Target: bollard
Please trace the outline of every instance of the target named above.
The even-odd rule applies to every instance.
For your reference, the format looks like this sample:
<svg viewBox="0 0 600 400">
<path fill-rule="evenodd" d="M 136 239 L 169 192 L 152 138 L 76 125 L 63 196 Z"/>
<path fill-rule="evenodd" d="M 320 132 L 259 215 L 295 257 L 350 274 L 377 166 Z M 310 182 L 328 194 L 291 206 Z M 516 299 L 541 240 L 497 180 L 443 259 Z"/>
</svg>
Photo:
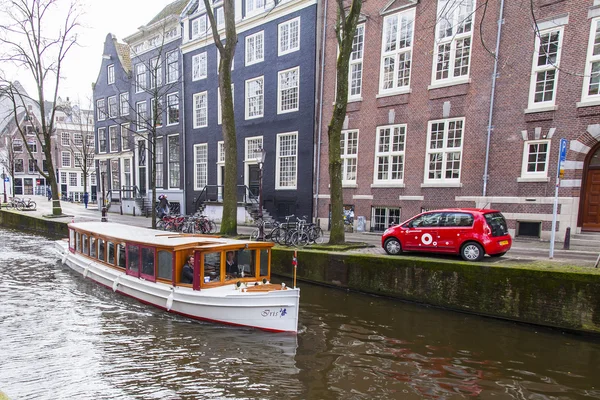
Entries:
<svg viewBox="0 0 600 400">
<path fill-rule="evenodd" d="M 103 206 L 101 210 L 101 222 L 107 222 L 107 210 L 106 206 Z"/>
<path fill-rule="evenodd" d="M 565 250 L 569 250 L 570 248 L 570 234 L 571 228 L 569 227 L 566 228 L 564 243 L 563 249 Z"/>
<path fill-rule="evenodd" d="M 120 207 L 120 215 L 123 215 L 123 207 L 121 202 Z"/>
<path fill-rule="evenodd" d="M 134 205 L 133 210 L 133 216 L 135 217 L 136 216 L 135 207 Z"/>
</svg>

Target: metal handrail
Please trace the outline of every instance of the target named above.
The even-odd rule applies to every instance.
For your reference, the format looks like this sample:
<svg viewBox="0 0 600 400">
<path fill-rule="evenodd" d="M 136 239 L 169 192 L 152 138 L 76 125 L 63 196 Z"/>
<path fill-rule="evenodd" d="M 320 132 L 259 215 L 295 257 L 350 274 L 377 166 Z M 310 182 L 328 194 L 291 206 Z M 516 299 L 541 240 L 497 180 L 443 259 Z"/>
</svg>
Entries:
<svg viewBox="0 0 600 400">
<path fill-rule="evenodd" d="M 200 192 L 194 203 L 196 212 L 204 202 L 222 202 L 222 196 L 224 189 L 224 185 L 206 185 Z M 258 204 L 258 196 L 252 193 L 249 187 L 245 185 L 237 185 L 237 203 L 245 203 Z"/>
</svg>

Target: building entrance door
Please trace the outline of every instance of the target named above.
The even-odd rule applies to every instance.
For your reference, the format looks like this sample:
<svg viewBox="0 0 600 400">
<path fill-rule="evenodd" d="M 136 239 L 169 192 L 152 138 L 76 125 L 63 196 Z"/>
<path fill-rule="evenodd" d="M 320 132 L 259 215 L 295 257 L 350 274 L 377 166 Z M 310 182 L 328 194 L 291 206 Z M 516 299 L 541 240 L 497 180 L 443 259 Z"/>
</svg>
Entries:
<svg viewBox="0 0 600 400">
<path fill-rule="evenodd" d="M 586 180 L 583 211 L 583 222 L 582 229 L 590 231 L 600 231 L 600 169 L 596 169 L 588 168 Z"/>
<path fill-rule="evenodd" d="M 260 171 L 259 166 L 255 164 L 248 165 L 249 176 L 248 174 L 248 183 L 250 194 L 253 198 L 258 198 L 259 194 L 260 184 Z"/>
</svg>

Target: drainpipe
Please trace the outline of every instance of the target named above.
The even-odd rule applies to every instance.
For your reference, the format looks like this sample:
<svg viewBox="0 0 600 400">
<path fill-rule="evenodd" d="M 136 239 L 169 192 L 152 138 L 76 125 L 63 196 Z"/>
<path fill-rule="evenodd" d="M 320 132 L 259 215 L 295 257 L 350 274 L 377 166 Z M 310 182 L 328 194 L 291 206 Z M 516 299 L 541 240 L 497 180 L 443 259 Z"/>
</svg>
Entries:
<svg viewBox="0 0 600 400">
<path fill-rule="evenodd" d="M 324 4 L 323 25 L 321 49 L 320 83 L 319 92 L 319 111 L 318 134 L 316 165 L 316 177 L 315 181 L 316 185 L 315 196 L 315 219 L 318 215 L 319 190 L 320 182 L 320 160 L 322 129 L 323 107 L 324 74 L 325 60 L 325 47 L 326 39 L 327 17 L 328 0 L 325 0 Z"/>
<path fill-rule="evenodd" d="M 493 71 L 489 113 L 487 132 L 487 136 L 485 162 L 483 180 L 483 189 L 482 196 L 485 197 L 487 193 L 489 159 L 491 135 L 493 128 L 492 123 L 493 119 L 493 115 L 495 92 L 496 85 L 500 43 L 503 20 L 503 16 L 504 0 L 501 0 L 500 7 L 500 13 L 498 23 L 497 40 L 495 50 L 495 58 Z"/>
<path fill-rule="evenodd" d="M 181 111 L 180 115 L 180 119 L 182 126 L 181 130 L 182 138 L 182 157 L 180 169 L 181 173 L 182 182 L 182 188 L 183 210 L 187 215 L 187 206 L 186 173 L 186 143 L 185 120 L 185 97 L 184 86 L 185 78 L 184 80 L 185 66 L 183 60 L 183 54 L 181 50 L 181 43 L 179 46 L 179 50 L 181 58 L 182 69 L 181 82 L 181 97 L 179 101 Z M 182 42 L 183 40 L 183 29 L 182 27 Z"/>
</svg>

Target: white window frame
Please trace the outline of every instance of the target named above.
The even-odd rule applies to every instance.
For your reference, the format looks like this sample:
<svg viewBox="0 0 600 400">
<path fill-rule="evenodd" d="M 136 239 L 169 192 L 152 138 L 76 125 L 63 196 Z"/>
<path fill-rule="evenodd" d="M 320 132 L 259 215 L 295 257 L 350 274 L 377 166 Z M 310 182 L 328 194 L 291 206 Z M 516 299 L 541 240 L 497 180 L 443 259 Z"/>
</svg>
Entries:
<svg viewBox="0 0 600 400">
<path fill-rule="evenodd" d="M 147 87 L 147 76 L 146 71 L 147 73 L 146 65 L 142 63 L 138 63 L 140 64 L 135 65 L 135 91 L 136 93 L 140 93 L 144 91 Z"/>
<path fill-rule="evenodd" d="M 341 131 L 340 152 L 340 157 L 342 160 L 342 186 L 350 187 L 354 187 L 357 185 L 358 165 L 358 159 L 359 139 L 360 135 L 358 129 L 349 129 Z M 349 146 L 349 134 L 356 134 L 356 138 L 351 138 L 357 142 L 354 150 L 350 151 Z M 354 173 L 354 179 L 349 179 L 348 169 L 352 160 L 356 170 Z"/>
<path fill-rule="evenodd" d="M 298 66 L 293 68 L 281 71 L 278 72 L 278 76 L 277 103 L 277 113 L 281 114 L 299 111 L 299 99 L 300 77 L 300 67 Z M 282 79 L 285 74 L 289 74 L 294 72 L 296 75 L 296 85 L 284 88 L 282 84 Z M 295 107 L 287 108 L 284 109 L 284 100 L 283 96 L 284 94 L 284 90 L 288 91 L 292 97 L 295 91 Z M 290 102 L 293 106 L 293 102 Z"/>
<path fill-rule="evenodd" d="M 266 3 L 266 1 L 264 0 L 244 0 L 244 4 L 245 16 L 247 18 L 254 16 L 264 11 Z"/>
<path fill-rule="evenodd" d="M 224 28 L 225 24 L 224 15 L 224 10 L 223 6 L 218 7 L 214 8 L 214 12 L 215 20 L 217 24 L 217 29 L 221 29 Z"/>
<path fill-rule="evenodd" d="M 164 171 L 165 173 L 164 164 L 164 160 L 165 140 L 164 136 L 156 137 L 156 149 L 155 153 L 156 153 L 155 159 L 156 163 L 155 175 L 155 184 L 157 188 L 164 188 Z"/>
<path fill-rule="evenodd" d="M 207 19 L 207 15 L 205 14 L 191 21 L 191 39 L 195 39 L 201 37 L 205 35 L 208 29 Z"/>
<path fill-rule="evenodd" d="M 208 126 L 208 92 L 204 91 L 193 95 L 193 128 L 196 129 L 206 127 Z"/>
<path fill-rule="evenodd" d="M 179 112 L 180 108 L 180 104 L 179 93 L 175 92 L 176 93 L 170 93 L 166 95 L 167 103 L 167 126 L 176 125 L 180 123 L 181 116 Z M 171 122 L 171 117 L 170 108 L 171 104 L 169 100 L 169 99 L 173 97 L 177 99 L 177 104 L 178 116 L 177 121 L 173 122 Z"/>
<path fill-rule="evenodd" d="M 150 72 L 149 70 L 150 88 L 153 89 L 162 86 L 162 65 L 159 57 L 155 57 L 150 60 Z"/>
<path fill-rule="evenodd" d="M 107 114 L 106 113 L 106 100 L 103 98 L 99 99 L 97 99 L 96 103 L 97 115 L 97 119 L 98 121 L 102 121 L 106 119 Z"/>
<path fill-rule="evenodd" d="M 244 162 L 247 163 L 255 164 L 260 157 L 261 157 L 261 153 L 259 149 L 263 149 L 263 143 L 264 141 L 263 136 L 254 136 L 245 138 L 244 157 Z"/>
<path fill-rule="evenodd" d="M 115 82 L 115 77 L 114 64 L 112 64 L 107 66 L 107 84 L 114 84 Z"/>
<path fill-rule="evenodd" d="M 584 79 L 582 89 L 581 102 L 600 101 L 600 16 L 596 18 L 592 19 L 588 44 L 586 62 L 584 74 Z M 597 86 L 597 93 L 589 95 L 590 86 L 592 83 L 592 79 L 594 79 L 594 85 Z M 594 50 L 597 31 L 599 35 L 598 45 L 599 49 L 598 54 L 594 54 Z M 598 69 L 595 73 L 593 69 L 594 64 L 596 64 Z"/>
<path fill-rule="evenodd" d="M 103 128 L 98 128 L 98 153 L 103 153 L 101 154 L 107 153 L 108 147 L 108 140 L 105 127 L 101 127 Z M 101 146 L 102 141 L 102 137 L 104 138 L 105 146 L 104 150 L 102 150 L 102 144 Z"/>
<path fill-rule="evenodd" d="M 78 174 L 75 172 L 69 172 L 69 185 L 70 187 L 74 187 L 78 186 L 77 181 L 78 183 Z"/>
<path fill-rule="evenodd" d="M 434 46 L 434 51 L 431 82 L 433 86 L 438 85 L 459 84 L 468 82 L 473 58 L 473 32 L 475 25 L 475 20 L 476 0 L 472 0 L 472 4 L 471 11 L 465 11 L 465 15 L 461 15 L 461 6 L 463 1 L 459 2 L 455 2 L 455 0 L 438 0 L 437 9 L 437 21 L 435 31 L 436 38 Z M 466 74 L 455 74 L 458 46 L 459 41 L 463 43 L 469 40 L 467 70 Z M 439 50 L 440 46 L 448 46 L 448 76 L 438 78 L 437 73 L 438 59 L 440 54 Z M 450 30 L 452 31 L 441 38 L 440 32 Z M 463 27 L 470 25 L 469 30 L 465 32 Z M 462 24 L 470 19 L 469 24 Z M 445 13 L 446 18 L 440 14 Z M 460 28 L 464 31 L 459 32 Z"/>
<path fill-rule="evenodd" d="M 381 50 L 379 88 L 379 94 L 384 95 L 406 93 L 410 91 L 414 37 L 415 7 L 413 9 L 398 13 L 386 16 L 383 22 L 383 28 Z M 404 79 L 400 82 L 397 75 L 402 61 L 404 73 L 408 75 L 408 83 Z M 391 73 L 392 77 L 391 82 L 387 79 L 386 72 Z M 395 22 L 395 34 L 389 31 Z M 386 65 L 386 60 L 393 60 L 393 64 L 391 70 L 389 61 Z M 410 36 L 405 34 L 410 28 Z"/>
<path fill-rule="evenodd" d="M 203 143 L 201 144 L 194 144 L 194 190 L 199 191 L 203 190 L 208 183 L 208 143 Z M 201 186 L 202 182 L 198 181 L 204 177 L 204 186 Z M 199 161 L 198 156 L 202 156 L 206 157 Z M 200 166 L 204 166 L 204 170 L 199 170 Z M 203 152 L 205 154 L 199 154 L 199 152 Z M 203 176 L 198 176 L 201 174 Z"/>
<path fill-rule="evenodd" d="M 535 39 L 535 50 L 533 56 L 531 77 L 529 95 L 528 109 L 534 109 L 552 107 L 555 105 L 556 101 L 560 62 L 561 56 L 562 44 L 564 33 L 564 28 L 561 26 L 543 30 L 538 32 Z M 556 57 L 556 62 L 543 65 L 538 65 L 538 59 L 540 55 L 540 49 L 541 37 L 547 34 L 551 35 L 557 31 L 559 36 L 558 41 Z M 538 73 L 546 73 L 554 70 L 554 81 L 551 100 L 541 101 L 535 102 L 537 78 Z"/>
<path fill-rule="evenodd" d="M 118 125 L 112 125 L 108 127 L 108 152 L 113 153 L 118 152 L 119 150 L 119 139 L 118 134 L 119 132 Z M 115 144 L 115 148 L 113 148 L 113 143 Z"/>
<path fill-rule="evenodd" d="M 130 150 L 129 138 L 130 136 L 129 128 L 130 124 L 126 123 L 121 125 L 121 147 L 122 151 L 125 151 Z"/>
<path fill-rule="evenodd" d="M 120 93 L 119 97 L 119 101 L 120 115 L 123 116 L 129 115 L 129 93 L 127 92 L 123 92 L 125 93 Z"/>
<path fill-rule="evenodd" d="M 301 36 L 301 30 L 300 17 L 297 17 L 278 24 L 278 35 L 277 39 L 278 47 L 278 56 L 280 56 L 294 52 L 300 50 Z M 290 37 L 291 28 L 295 21 L 297 24 L 297 42 L 296 46 L 292 47 L 291 36 Z M 287 37 L 283 37 L 284 32 L 281 31 L 288 30 Z M 282 39 L 286 39 L 284 43 L 282 43 Z"/>
<path fill-rule="evenodd" d="M 277 134 L 276 145 L 276 165 L 275 188 L 277 190 L 296 190 L 298 185 L 297 178 L 298 180 L 298 140 L 299 136 L 297 131 L 295 132 L 289 132 Z M 281 166 L 284 157 L 294 159 L 294 171 L 293 185 L 285 186 L 281 184 Z M 294 136 L 295 138 L 295 147 L 293 150 L 294 154 L 290 155 L 282 155 L 281 146 L 283 137 Z"/>
<path fill-rule="evenodd" d="M 69 146 L 71 145 L 70 140 L 70 132 L 61 132 L 61 145 L 64 146 Z"/>
<path fill-rule="evenodd" d="M 75 152 L 74 155 L 74 167 L 78 168 L 82 166 L 83 160 L 83 154 L 80 152 Z"/>
<path fill-rule="evenodd" d="M 428 121 L 427 141 L 425 162 L 424 175 L 424 184 L 445 185 L 454 185 L 459 184 L 462 175 L 463 157 L 463 151 L 465 136 L 465 117 L 459 117 Z M 448 155 L 456 152 L 460 153 L 460 161 L 459 174 L 458 178 L 444 178 L 448 170 L 447 166 L 448 160 Z M 452 122 L 461 122 L 461 131 L 460 146 L 448 147 L 448 137 L 449 127 Z M 430 168 L 430 155 L 442 153 L 441 178 L 429 178 Z M 432 130 L 433 124 L 445 123 L 442 138 L 442 146 L 432 148 L 431 145 Z"/>
<path fill-rule="evenodd" d="M 156 123 L 156 128 L 162 127 L 163 125 L 163 117 L 164 119 L 163 113 L 164 109 L 163 108 L 163 104 L 162 97 L 158 97 L 158 107 L 157 105 L 158 117 Z M 154 105 L 156 101 L 156 97 L 154 97 L 150 99 L 150 123 L 154 125 Z"/>
<path fill-rule="evenodd" d="M 75 146 L 83 146 L 83 138 L 81 133 L 77 133 L 76 131 L 73 136 L 73 142 Z"/>
<path fill-rule="evenodd" d="M 168 181 L 167 181 L 169 189 L 179 189 L 181 185 L 181 170 L 182 166 L 181 151 L 181 144 L 179 134 L 173 134 L 167 136 L 166 150 L 167 154 L 168 167 L 167 171 L 168 175 L 167 177 Z M 177 160 L 174 159 L 175 155 L 171 154 L 171 148 L 170 144 L 173 138 L 177 139 L 176 140 L 178 152 L 176 154 Z M 177 185 L 171 185 L 172 181 L 172 170 L 174 165 L 177 165 L 178 172 L 177 179 Z"/>
<path fill-rule="evenodd" d="M 111 96 L 107 98 L 109 118 L 116 118 L 118 113 L 118 109 L 117 100 L 116 96 Z"/>
<path fill-rule="evenodd" d="M 551 140 L 533 140 L 524 142 L 523 153 L 521 176 L 519 180 L 527 181 L 536 180 L 544 181 L 548 181 L 548 173 L 551 144 Z M 534 171 L 532 172 L 528 172 L 529 159 L 530 153 L 531 155 L 530 148 L 531 145 L 539 145 L 541 144 L 546 144 L 545 161 L 540 161 L 536 158 L 537 159 L 533 162 L 537 165 L 543 163 L 545 169 L 541 172 Z M 538 152 L 537 154 L 542 154 Z"/>
<path fill-rule="evenodd" d="M 179 78 L 179 58 L 178 49 L 170 52 L 166 53 L 166 68 L 167 72 L 166 82 L 171 83 L 176 82 Z"/>
<path fill-rule="evenodd" d="M 374 185 L 389 186 L 398 186 L 404 184 L 404 171 L 406 163 L 405 153 L 406 149 L 406 140 L 407 124 L 384 125 L 377 128 L 375 147 L 374 172 L 373 179 Z M 392 161 L 394 157 L 402 157 L 401 168 L 399 172 L 401 177 L 396 179 L 392 179 Z M 387 158 L 387 177 L 379 179 L 379 158 Z M 389 140 L 387 144 L 387 151 L 385 148 L 386 144 L 381 142 L 382 135 L 386 130 L 390 130 Z M 394 149 L 394 137 L 398 135 L 398 148 Z"/>
<path fill-rule="evenodd" d="M 197 54 L 192 57 L 192 81 L 196 81 L 207 78 L 207 53 L 205 50 L 204 52 Z"/>
<path fill-rule="evenodd" d="M 218 122 L 217 120 L 218 125 L 222 125 L 222 113 L 221 100 L 220 87 L 216 89 L 218 89 L 217 104 L 217 116 Z M 235 94 L 234 88 L 234 84 L 231 84 L 232 102 L 235 106 L 235 98 L 234 94 Z"/>
<path fill-rule="evenodd" d="M 260 118 L 264 117 L 264 96 L 265 92 L 264 83 L 264 76 L 260 76 L 255 78 L 249 79 L 245 81 L 245 120 Z M 260 93 L 257 91 L 253 98 L 256 98 L 256 106 L 260 108 L 260 113 L 255 113 L 252 115 L 250 115 L 250 105 L 249 91 L 249 87 L 252 83 L 260 81 L 262 85 L 262 89 Z"/>
<path fill-rule="evenodd" d="M 62 151 L 61 154 L 61 167 L 66 168 L 70 168 L 71 166 L 71 153 L 68 151 Z M 67 162 L 64 161 L 69 161 Z"/>
<path fill-rule="evenodd" d="M 264 31 L 260 31 L 254 34 L 246 36 L 245 41 L 245 65 L 247 66 L 259 63 L 264 61 Z"/>
<path fill-rule="evenodd" d="M 147 103 L 146 101 L 139 101 L 141 102 L 136 102 L 136 131 L 143 131 L 147 129 L 146 125 L 148 116 Z M 144 109 L 143 116 L 140 107 L 142 104 Z"/>
<path fill-rule="evenodd" d="M 348 77 L 348 100 L 362 100 L 362 86 L 363 64 L 365 39 L 365 22 L 357 25 L 352 45 L 352 50 L 350 54 Z M 358 88 L 357 92 L 353 94 L 352 92 L 354 87 Z M 358 77 L 355 77 L 353 73 L 354 71 Z M 357 86 L 354 86 L 355 82 Z"/>
</svg>

